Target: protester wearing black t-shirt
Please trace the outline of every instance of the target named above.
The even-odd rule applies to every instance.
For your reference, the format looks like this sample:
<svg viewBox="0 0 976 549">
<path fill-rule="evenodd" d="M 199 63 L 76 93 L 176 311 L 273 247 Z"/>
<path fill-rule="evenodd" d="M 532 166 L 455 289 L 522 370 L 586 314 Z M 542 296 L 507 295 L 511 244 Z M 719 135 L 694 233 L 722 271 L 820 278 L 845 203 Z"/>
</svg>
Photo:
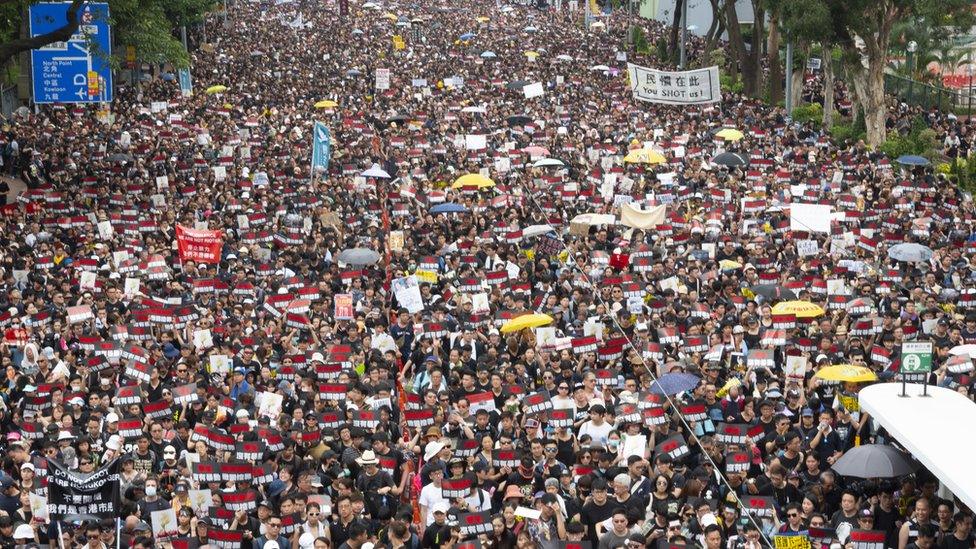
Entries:
<svg viewBox="0 0 976 549">
<path fill-rule="evenodd" d="M 971 549 L 976 541 L 972 534 L 973 516 L 963 512 L 957 512 L 953 518 L 954 529 L 952 534 L 943 536 L 940 546 L 943 549 Z"/>
</svg>

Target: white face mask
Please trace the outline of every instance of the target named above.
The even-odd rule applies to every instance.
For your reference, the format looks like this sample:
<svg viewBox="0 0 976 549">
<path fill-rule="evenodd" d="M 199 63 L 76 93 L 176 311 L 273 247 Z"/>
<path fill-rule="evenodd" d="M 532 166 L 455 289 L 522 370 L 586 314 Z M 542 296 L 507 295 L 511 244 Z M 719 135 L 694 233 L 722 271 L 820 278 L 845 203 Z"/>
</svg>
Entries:
<svg viewBox="0 0 976 549">
<path fill-rule="evenodd" d="M 151 497 L 156 496 L 157 492 L 157 487 L 155 486 L 146 486 L 145 491 L 146 495 Z"/>
</svg>

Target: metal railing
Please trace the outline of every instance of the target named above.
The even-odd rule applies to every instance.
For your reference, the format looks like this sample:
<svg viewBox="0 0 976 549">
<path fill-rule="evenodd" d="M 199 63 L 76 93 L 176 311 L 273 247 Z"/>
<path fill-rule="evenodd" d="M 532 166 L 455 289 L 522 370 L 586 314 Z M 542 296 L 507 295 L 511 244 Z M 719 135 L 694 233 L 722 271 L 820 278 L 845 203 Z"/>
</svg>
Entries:
<svg viewBox="0 0 976 549">
<path fill-rule="evenodd" d="M 929 84 L 913 80 L 902 76 L 891 74 L 885 74 L 885 93 L 898 97 L 901 101 L 928 109 L 935 107 L 941 111 L 950 111 L 959 114 L 972 114 L 973 98 L 968 87 L 957 90 Z"/>
</svg>

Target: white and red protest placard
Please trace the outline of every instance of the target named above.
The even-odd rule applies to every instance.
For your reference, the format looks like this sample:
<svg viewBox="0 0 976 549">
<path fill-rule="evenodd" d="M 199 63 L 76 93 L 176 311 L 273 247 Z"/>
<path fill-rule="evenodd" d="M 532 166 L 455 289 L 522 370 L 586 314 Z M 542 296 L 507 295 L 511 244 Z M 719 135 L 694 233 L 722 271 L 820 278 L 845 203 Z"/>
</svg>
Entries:
<svg viewBox="0 0 976 549">
<path fill-rule="evenodd" d="M 180 261 L 192 260 L 200 263 L 220 263 L 223 240 L 223 231 L 192 229 L 177 225 L 176 231 Z"/>
</svg>

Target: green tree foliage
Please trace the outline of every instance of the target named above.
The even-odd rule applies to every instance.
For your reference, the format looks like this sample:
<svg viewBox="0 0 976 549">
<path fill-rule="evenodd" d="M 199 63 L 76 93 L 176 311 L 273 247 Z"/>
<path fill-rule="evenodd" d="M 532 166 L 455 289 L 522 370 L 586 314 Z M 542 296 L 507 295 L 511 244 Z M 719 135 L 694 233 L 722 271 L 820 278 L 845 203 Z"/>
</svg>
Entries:
<svg viewBox="0 0 976 549">
<path fill-rule="evenodd" d="M 115 39 L 114 63 L 118 65 L 125 59 L 125 46 L 135 46 L 138 60 L 151 63 L 169 62 L 179 67 L 188 66 L 189 59 L 179 38 L 179 26 L 184 25 L 193 25 L 202 21 L 205 14 L 216 5 L 215 0 L 167 0 L 163 3 L 156 0 L 108 0 Z M 76 20 L 55 33 L 28 40 L 23 35 L 26 30 L 24 22 L 30 2 L 26 0 L 0 0 L 0 65 L 4 65 L 19 53 L 67 38 L 77 27 Z M 83 0 L 73 0 L 80 6 Z"/>
</svg>

